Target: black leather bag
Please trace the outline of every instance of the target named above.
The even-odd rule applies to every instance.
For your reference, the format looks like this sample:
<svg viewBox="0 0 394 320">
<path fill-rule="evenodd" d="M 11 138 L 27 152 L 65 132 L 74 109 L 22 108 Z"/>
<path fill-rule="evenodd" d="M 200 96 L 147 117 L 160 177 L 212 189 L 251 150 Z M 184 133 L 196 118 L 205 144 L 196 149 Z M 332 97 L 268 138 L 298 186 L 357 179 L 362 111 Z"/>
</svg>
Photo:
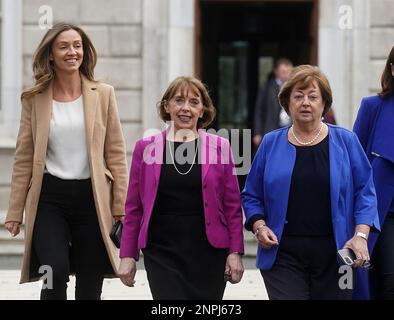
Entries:
<svg viewBox="0 0 394 320">
<path fill-rule="evenodd" d="M 123 225 L 121 221 L 119 220 L 117 220 L 113 226 L 111 231 L 110 233 L 110 237 L 113 242 L 117 248 L 120 248 L 121 237 L 122 233 L 122 229 Z"/>
</svg>

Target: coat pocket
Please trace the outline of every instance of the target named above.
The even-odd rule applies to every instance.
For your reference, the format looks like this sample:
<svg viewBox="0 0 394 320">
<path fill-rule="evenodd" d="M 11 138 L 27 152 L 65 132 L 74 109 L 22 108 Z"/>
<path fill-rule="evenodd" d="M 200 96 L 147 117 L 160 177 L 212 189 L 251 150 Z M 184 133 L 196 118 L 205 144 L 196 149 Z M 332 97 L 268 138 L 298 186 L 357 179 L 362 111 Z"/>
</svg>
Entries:
<svg viewBox="0 0 394 320">
<path fill-rule="evenodd" d="M 33 180 L 33 178 L 31 178 L 29 182 L 29 184 L 27 190 L 29 190 L 31 188 Z"/>
<path fill-rule="evenodd" d="M 113 180 L 114 182 L 114 178 L 111 172 L 107 169 L 106 168 L 104 172 L 106 176 L 112 184 Z"/>
<path fill-rule="evenodd" d="M 223 211 L 219 210 L 218 215 L 219 215 L 219 219 L 222 224 L 227 227 L 228 225 L 227 219 L 225 217 Z"/>
</svg>

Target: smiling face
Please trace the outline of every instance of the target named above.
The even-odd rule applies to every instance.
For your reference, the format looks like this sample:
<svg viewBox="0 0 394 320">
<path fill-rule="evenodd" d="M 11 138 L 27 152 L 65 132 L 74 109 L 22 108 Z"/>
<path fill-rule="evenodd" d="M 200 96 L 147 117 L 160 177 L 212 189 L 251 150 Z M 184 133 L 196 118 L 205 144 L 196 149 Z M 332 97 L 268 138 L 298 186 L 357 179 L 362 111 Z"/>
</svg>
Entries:
<svg viewBox="0 0 394 320">
<path fill-rule="evenodd" d="M 197 132 L 197 127 L 198 119 L 202 117 L 204 108 L 202 101 L 202 98 L 198 90 L 194 90 L 190 87 L 183 90 L 179 89 L 171 99 L 166 103 L 165 107 L 165 111 L 168 113 L 176 131 L 182 129 L 189 129 Z"/>
<path fill-rule="evenodd" d="M 55 39 L 52 46 L 52 50 L 50 58 L 53 62 L 56 72 L 59 73 L 59 72 L 72 73 L 78 71 L 82 63 L 83 59 L 83 48 L 82 39 L 80 35 L 76 30 L 71 29 L 66 31 L 61 32 Z"/>
<path fill-rule="evenodd" d="M 316 81 L 314 80 L 305 88 L 300 88 L 300 85 L 295 85 L 290 95 L 289 108 L 290 115 L 293 121 L 293 122 L 302 124 L 311 123 L 320 123 L 324 109 L 324 102 L 322 96 L 321 91 Z"/>
</svg>

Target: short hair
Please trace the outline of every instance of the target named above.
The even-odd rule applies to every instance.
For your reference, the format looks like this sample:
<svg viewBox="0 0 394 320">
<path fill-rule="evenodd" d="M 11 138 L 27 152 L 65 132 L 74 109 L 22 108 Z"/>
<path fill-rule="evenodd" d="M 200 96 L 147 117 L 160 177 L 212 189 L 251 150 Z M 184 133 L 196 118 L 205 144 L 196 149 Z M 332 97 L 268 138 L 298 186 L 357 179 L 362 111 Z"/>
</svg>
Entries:
<svg viewBox="0 0 394 320">
<path fill-rule="evenodd" d="M 157 105 L 159 115 L 161 119 L 165 122 L 171 120 L 170 115 L 166 111 L 164 107 L 168 101 L 172 99 L 179 90 L 186 96 L 188 91 L 191 90 L 200 95 L 202 101 L 204 113 L 203 112 L 203 117 L 198 119 L 197 128 L 205 128 L 212 123 L 215 118 L 216 114 L 216 110 L 210 97 L 208 91 L 207 87 L 198 79 L 193 77 L 184 76 L 180 76 L 172 81 Z"/>
<path fill-rule="evenodd" d="M 327 78 L 317 66 L 305 65 L 301 65 L 294 68 L 291 73 L 289 80 L 285 82 L 280 91 L 278 95 L 279 103 L 289 115 L 289 108 L 290 96 L 292 91 L 296 85 L 300 85 L 300 89 L 304 89 L 308 87 L 313 81 L 316 81 L 321 92 L 324 105 L 323 116 L 327 113 L 330 108 L 332 104 L 332 91 L 329 82 Z"/>
<path fill-rule="evenodd" d="M 391 68 L 391 64 L 394 64 L 394 46 L 393 46 L 386 61 L 385 67 L 382 74 L 381 79 L 381 86 L 382 88 L 380 93 L 379 91 L 379 96 L 383 98 L 387 98 L 389 96 L 394 94 L 394 76 L 392 75 Z"/>
<path fill-rule="evenodd" d="M 274 65 L 274 69 L 276 69 L 281 65 L 288 65 L 293 66 L 293 64 L 289 59 L 285 58 L 280 58 L 276 60 Z"/>
</svg>

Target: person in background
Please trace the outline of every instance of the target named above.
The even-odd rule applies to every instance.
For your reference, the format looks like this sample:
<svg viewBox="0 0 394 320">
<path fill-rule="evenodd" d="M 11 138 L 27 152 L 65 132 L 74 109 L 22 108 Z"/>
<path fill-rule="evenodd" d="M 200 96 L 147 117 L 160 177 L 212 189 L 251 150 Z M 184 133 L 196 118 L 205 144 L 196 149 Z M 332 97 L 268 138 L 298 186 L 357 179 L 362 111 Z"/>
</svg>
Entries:
<svg viewBox="0 0 394 320">
<path fill-rule="evenodd" d="M 273 72 L 273 78 L 269 80 L 263 87 L 259 89 L 258 95 L 255 107 L 254 122 L 254 130 L 253 143 L 257 148 L 260 143 L 263 136 L 268 132 L 290 124 L 290 120 L 287 114 L 281 107 L 277 97 L 280 89 L 284 82 L 287 81 L 291 72 L 293 65 L 291 61 L 285 58 L 280 58 L 275 62 L 275 66 Z"/>
<path fill-rule="evenodd" d="M 94 46 L 84 31 L 77 26 L 60 22 L 47 31 L 34 54 L 33 68 L 36 84 L 22 93 L 22 112 L 14 162 L 9 205 L 5 226 L 14 237 L 19 233 L 25 209 L 25 250 L 22 267 L 21 283 L 38 280 L 43 273 L 51 275 L 50 281 L 45 282 L 41 291 L 41 299 L 67 299 L 66 292 L 70 272 L 76 274 L 75 299 L 100 299 L 104 276 L 114 277 L 119 264 L 118 251 L 109 236 L 114 219 L 123 220 L 127 187 L 127 166 L 124 141 L 113 87 L 94 80 L 94 72 L 97 56 Z"/>
<path fill-rule="evenodd" d="M 382 229 L 381 235 L 375 234 L 370 239 L 370 250 L 373 250 L 372 259 L 373 268 L 369 271 L 370 277 L 371 293 L 368 287 L 368 275 L 366 270 L 361 276 L 356 298 L 365 299 L 369 298 L 394 300 L 394 46 L 388 56 L 381 78 L 381 90 L 378 95 L 363 98 L 358 113 L 353 129 L 360 141 L 372 166 L 373 170 L 378 203 L 379 218 Z"/>
<path fill-rule="evenodd" d="M 371 228 L 379 230 L 379 223 L 371 168 L 357 137 L 354 133 L 343 128 L 323 123 L 322 118 L 332 105 L 332 93 L 328 80 L 318 67 L 307 65 L 300 65 L 293 70 L 289 80 L 283 86 L 279 94 L 279 102 L 292 119 L 292 126 L 278 129 L 265 135 L 255 157 L 242 194 L 243 207 L 246 218 L 245 227 L 254 233 L 258 242 L 257 260 L 256 265 L 260 269 L 270 299 L 352 299 L 352 289 L 339 288 L 339 266 L 337 262 L 337 250 L 344 248 L 351 248 L 356 256 L 355 266 L 360 266 L 369 261 L 367 241 Z"/>
</svg>

